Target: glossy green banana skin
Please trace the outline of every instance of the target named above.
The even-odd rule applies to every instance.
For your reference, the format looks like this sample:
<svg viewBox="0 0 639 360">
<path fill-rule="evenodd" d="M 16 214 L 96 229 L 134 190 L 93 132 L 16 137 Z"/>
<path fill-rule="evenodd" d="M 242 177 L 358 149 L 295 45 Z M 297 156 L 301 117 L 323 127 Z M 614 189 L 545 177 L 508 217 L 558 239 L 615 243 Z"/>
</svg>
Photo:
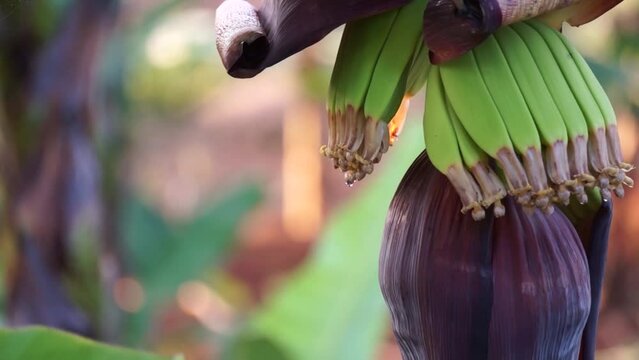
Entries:
<svg viewBox="0 0 639 360">
<path fill-rule="evenodd" d="M 472 177 L 464 167 L 462 157 L 459 150 L 457 137 L 440 75 L 440 70 L 437 66 L 430 69 L 428 81 L 428 87 L 426 93 L 424 120 L 424 137 L 427 153 L 433 164 L 438 170 L 447 176 L 457 191 L 463 204 L 462 213 L 472 210 L 473 219 L 479 220 L 484 218 L 485 213 L 481 206 L 482 201 L 481 190 Z"/>
<path fill-rule="evenodd" d="M 531 21 L 527 23 L 540 34 L 549 46 L 567 81 L 586 119 L 589 130 L 588 151 L 588 158 L 591 172 L 597 174 L 597 183 L 605 199 L 609 199 L 611 190 L 621 198 L 624 194 L 624 186 L 634 186 L 633 181 L 624 173 L 633 169 L 632 165 L 624 163 L 622 159 L 614 112 L 606 95 L 601 86 L 583 58 L 564 36 L 558 32 L 536 21 Z"/>
<path fill-rule="evenodd" d="M 483 151 L 496 160 L 503 171 L 510 194 L 517 197 L 520 204 L 529 203 L 531 199 L 531 188 L 524 168 L 518 159 L 511 140 L 498 107 L 492 97 L 488 88 L 485 83 L 473 52 L 470 52 L 454 60 L 439 66 L 446 94 L 452 106 L 460 121 L 472 139 Z"/>
<path fill-rule="evenodd" d="M 349 23 L 345 28 L 331 80 L 327 104 L 328 109 L 329 133 L 328 143 L 320 149 L 321 153 L 333 160 L 334 167 L 342 171 L 347 184 L 351 185 L 373 172 L 374 164 L 379 162 L 397 136 L 403 121 L 395 116 L 403 103 L 405 97 L 410 89 L 419 89 L 424 83 L 430 64 L 426 56 L 427 50 L 423 48 L 422 31 L 422 14 L 427 0 L 413 0 L 403 7 L 381 14 Z M 387 124 L 395 117 L 400 124 Z"/>
<path fill-rule="evenodd" d="M 378 56 L 364 103 L 364 115 L 388 123 L 396 113 L 407 90 L 408 79 L 413 61 L 414 55 L 423 45 L 422 29 L 423 25 L 423 15 L 426 5 L 426 0 L 415 0 L 399 9 L 394 24 L 389 32 L 380 55 Z"/>
</svg>

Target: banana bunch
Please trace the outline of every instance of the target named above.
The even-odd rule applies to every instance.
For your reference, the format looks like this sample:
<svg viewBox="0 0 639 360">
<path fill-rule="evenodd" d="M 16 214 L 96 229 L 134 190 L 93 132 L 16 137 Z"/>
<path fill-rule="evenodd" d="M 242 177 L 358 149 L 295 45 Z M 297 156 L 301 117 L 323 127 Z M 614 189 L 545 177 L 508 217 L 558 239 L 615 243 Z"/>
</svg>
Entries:
<svg viewBox="0 0 639 360">
<path fill-rule="evenodd" d="M 344 31 L 331 80 L 328 101 L 329 134 L 327 143 L 319 150 L 323 155 L 332 159 L 334 166 L 343 172 L 347 184 L 351 185 L 372 172 L 374 166 L 397 138 L 402 128 L 408 106 L 408 99 L 421 89 L 425 82 L 430 64 L 427 51 L 422 40 L 423 14 L 427 0 L 414 0 L 404 7 L 347 24 Z"/>
<path fill-rule="evenodd" d="M 486 209 L 492 205 L 495 216 L 503 216 L 504 210 L 501 200 L 508 194 L 514 196 L 521 205 L 528 209 L 539 208 L 549 214 L 554 210 L 553 203 L 568 204 L 572 195 L 581 204 L 588 202 L 587 188 L 598 187 L 603 198 L 610 199 L 612 191 L 621 198 L 624 194 L 624 186 L 633 187 L 633 181 L 625 174 L 634 168 L 622 160 L 614 110 L 601 86 L 583 58 L 559 32 L 539 22 L 528 21 L 501 28 L 478 47 L 463 56 L 448 63 L 432 67 L 428 76 L 424 122 L 424 135 L 427 152 L 434 166 L 449 178 L 461 199 L 464 213 L 470 211 L 475 220 L 483 219 Z"/>
</svg>

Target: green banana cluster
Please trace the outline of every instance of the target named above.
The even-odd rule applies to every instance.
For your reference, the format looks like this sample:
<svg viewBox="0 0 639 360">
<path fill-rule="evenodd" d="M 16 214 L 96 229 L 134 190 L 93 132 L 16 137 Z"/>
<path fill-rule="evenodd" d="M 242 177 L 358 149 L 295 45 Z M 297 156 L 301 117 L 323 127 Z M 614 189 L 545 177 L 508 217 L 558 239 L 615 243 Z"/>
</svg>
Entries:
<svg viewBox="0 0 639 360">
<path fill-rule="evenodd" d="M 559 32 L 539 22 L 528 21 L 501 28 L 478 47 L 459 58 L 431 69 L 428 77 L 424 121 L 424 134 L 427 153 L 436 168 L 447 176 L 459 194 L 463 206 L 462 212 L 470 211 L 477 221 L 485 216 L 485 209 L 491 206 L 497 218 L 505 213 L 500 200 L 508 194 L 513 195 L 527 209 L 539 208 L 548 213 L 552 212 L 554 203 L 567 205 L 572 195 L 581 204 L 588 202 L 588 188 L 599 187 L 602 198 L 610 200 L 611 192 L 622 198 L 625 186 L 633 186 L 632 180 L 625 174 L 634 167 L 622 161 L 614 111 L 606 94 L 583 58 Z"/>
<path fill-rule="evenodd" d="M 400 132 L 404 121 L 409 98 L 419 91 L 424 84 L 430 67 L 428 52 L 422 40 L 423 15 L 427 0 L 414 0 L 401 8 L 347 24 L 344 31 L 331 80 L 328 101 L 329 141 L 319 150 L 323 155 L 332 159 L 334 166 L 343 172 L 347 184 L 351 185 L 373 171 L 374 164 L 378 163 Z"/>
</svg>

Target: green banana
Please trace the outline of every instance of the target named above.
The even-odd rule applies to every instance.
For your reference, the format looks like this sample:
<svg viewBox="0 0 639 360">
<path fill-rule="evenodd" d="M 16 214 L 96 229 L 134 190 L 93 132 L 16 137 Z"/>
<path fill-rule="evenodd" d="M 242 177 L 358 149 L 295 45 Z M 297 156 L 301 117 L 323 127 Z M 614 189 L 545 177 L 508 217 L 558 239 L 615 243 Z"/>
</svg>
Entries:
<svg viewBox="0 0 639 360">
<path fill-rule="evenodd" d="M 408 89 L 408 78 L 413 75 L 411 86 L 415 88 L 421 71 L 427 71 L 426 64 L 416 62 L 417 56 L 422 46 L 422 15 L 426 5 L 426 0 L 414 0 L 404 7 L 347 24 L 345 28 L 330 84 L 328 104 L 329 136 L 328 143 L 319 150 L 322 154 L 332 159 L 335 167 L 343 172 L 347 184 L 351 185 L 373 171 L 373 165 L 380 160 L 400 131 L 404 119 L 400 116 L 395 116 L 401 108 L 403 114 L 409 103 L 404 99 Z M 392 119 L 397 119 L 389 126 Z"/>
<path fill-rule="evenodd" d="M 545 145 L 547 174 L 551 182 L 555 184 L 557 200 L 564 204 L 568 204 L 570 200 L 570 192 L 569 188 L 577 185 L 576 181 L 571 179 L 567 150 L 568 137 L 566 127 L 563 122 L 561 114 L 545 83 L 544 79 L 534 60 L 530 51 L 520 36 L 510 27 L 503 27 L 494 34 L 508 62 L 511 71 L 517 82 L 535 122 L 541 138 Z"/>
<path fill-rule="evenodd" d="M 525 171 L 518 158 L 501 115 L 485 83 L 476 61 L 474 52 L 470 52 L 460 57 L 439 66 L 446 95 L 450 102 L 461 123 L 475 143 L 485 152 L 497 161 L 502 170 L 506 180 L 510 194 L 518 198 L 519 203 L 528 204 L 531 200 L 531 188 Z M 427 84 L 427 93 L 431 85 Z"/>
<path fill-rule="evenodd" d="M 597 195 L 590 201 L 593 186 L 599 186 L 601 198 L 609 199 L 611 191 L 623 197 L 624 186 L 632 186 L 632 180 L 625 174 L 634 168 L 622 160 L 614 111 L 604 91 L 585 61 L 561 34 L 536 21 L 523 22 L 502 28 L 475 49 L 456 59 L 438 66 L 432 66 L 422 36 L 422 14 L 427 0 L 415 0 L 403 8 L 348 24 L 343 36 L 330 85 L 328 103 L 329 141 L 321 150 L 344 174 L 347 184 L 351 185 L 373 171 L 373 167 L 397 138 L 405 119 L 409 101 L 426 83 L 426 107 L 423 126 L 426 150 L 434 166 L 448 177 L 462 200 L 462 213 L 470 212 L 475 220 L 483 219 L 491 206 L 496 217 L 502 216 L 505 210 L 501 202 L 508 192 L 527 208 L 552 212 L 554 202 L 569 205 L 571 194 L 579 204 L 598 202 Z"/>
<path fill-rule="evenodd" d="M 428 50 L 423 41 L 419 41 L 411 63 L 406 82 L 406 90 L 399 108 L 389 123 L 390 145 L 392 145 L 398 138 L 401 132 L 408 113 L 408 109 L 410 105 L 410 99 L 416 95 L 424 86 L 428 77 L 430 66 L 431 66 L 428 54 Z"/>
<path fill-rule="evenodd" d="M 431 65 L 429 57 L 429 51 L 424 41 L 418 41 L 418 43 L 410 69 L 407 80 L 406 95 L 408 97 L 412 97 L 418 93 L 424 86 L 428 77 Z"/>
<path fill-rule="evenodd" d="M 596 179 L 588 172 L 587 146 L 588 140 L 588 128 L 586 120 L 559 66 L 552 55 L 549 56 L 550 50 L 542 37 L 527 23 L 523 22 L 512 25 L 513 30 L 522 38 L 529 49 L 536 64 L 551 95 L 555 100 L 564 123 L 569 137 L 568 153 L 571 178 L 575 180 L 574 191 L 579 203 L 584 203 L 588 201 L 588 197 L 585 192 L 585 186 L 592 187 Z"/>
<path fill-rule="evenodd" d="M 451 118 L 440 75 L 439 67 L 433 67 L 430 71 L 428 79 L 428 85 L 426 93 L 424 120 L 424 137 L 427 153 L 434 166 L 447 177 L 456 190 L 463 205 L 462 214 L 470 211 L 475 220 L 480 220 L 485 217 L 485 213 L 481 205 L 483 200 L 479 186 L 464 167 L 462 157 L 459 150 L 457 137 Z"/>
<path fill-rule="evenodd" d="M 423 43 L 422 33 L 423 25 L 423 15 L 426 5 L 426 0 L 415 0 L 399 9 L 395 24 L 389 32 L 382 51 L 377 59 L 364 104 L 364 114 L 368 117 L 374 118 L 388 123 L 396 112 L 405 94 L 408 77 L 415 53 Z"/>
<path fill-rule="evenodd" d="M 502 217 L 505 213 L 505 208 L 501 201 L 506 195 L 506 190 L 499 177 L 489 165 L 490 157 L 475 144 L 462 125 L 449 102 L 447 102 L 447 106 L 450 119 L 453 126 L 461 155 L 464 163 L 477 182 L 482 192 L 482 207 L 487 208 L 494 204 L 494 213 L 496 217 Z"/>
<path fill-rule="evenodd" d="M 608 153 L 611 166 L 606 172 L 611 178 L 610 182 L 615 192 L 618 197 L 623 197 L 624 193 L 623 184 L 632 187 L 634 184 L 632 179 L 624 174 L 633 169 L 633 166 L 624 162 L 621 149 L 616 120 L 616 115 L 609 98 L 598 80 L 585 60 L 574 47 L 568 41 L 565 37 L 560 34 L 556 34 L 562 41 L 575 62 L 581 73 L 603 116 L 606 127 L 606 139 L 608 143 Z"/>
<path fill-rule="evenodd" d="M 329 144 L 321 149 L 322 154 L 333 159 L 335 167 L 340 169 L 344 174 L 347 183 L 353 184 L 355 171 L 360 164 L 354 158 L 354 154 L 365 140 L 364 129 L 368 121 L 361 113 L 361 105 L 365 100 L 371 80 L 371 75 L 374 69 L 379 55 L 382 51 L 388 34 L 396 20 L 399 10 L 395 10 L 347 24 L 345 28 L 335 64 L 328 97 L 333 97 L 329 110 Z M 383 132 L 383 128 L 372 124 L 375 129 L 372 133 L 374 137 Z"/>
<path fill-rule="evenodd" d="M 588 143 L 588 158 L 591 171 L 597 175 L 597 183 L 604 199 L 611 199 L 610 190 L 614 190 L 618 196 L 623 196 L 623 185 L 633 186 L 632 180 L 623 173 L 633 168 L 627 164 L 622 164 L 619 151 L 614 155 L 609 155 L 609 148 L 615 149 L 619 142 L 617 137 L 616 126 L 607 126 L 607 122 L 611 125 L 614 121 L 614 112 L 609 108 L 606 115 L 599 106 L 605 102 L 609 103 L 609 100 L 603 100 L 606 96 L 597 81 L 583 58 L 568 42 L 559 32 L 537 21 L 531 21 L 527 23 L 542 36 L 552 53 L 571 89 L 586 119 L 589 134 Z M 593 92 L 593 89 L 601 89 L 596 96 Z M 610 136 L 614 140 L 609 140 Z"/>
<path fill-rule="evenodd" d="M 524 166 L 533 191 L 533 198 L 534 206 L 544 209 L 548 212 L 552 211 L 550 201 L 554 192 L 548 185 L 542 154 L 541 142 L 537 130 L 535 122 L 517 82 L 512 74 L 508 63 L 496 39 L 491 35 L 483 43 L 473 50 L 483 79 L 500 113 L 513 145 L 524 161 Z"/>
</svg>

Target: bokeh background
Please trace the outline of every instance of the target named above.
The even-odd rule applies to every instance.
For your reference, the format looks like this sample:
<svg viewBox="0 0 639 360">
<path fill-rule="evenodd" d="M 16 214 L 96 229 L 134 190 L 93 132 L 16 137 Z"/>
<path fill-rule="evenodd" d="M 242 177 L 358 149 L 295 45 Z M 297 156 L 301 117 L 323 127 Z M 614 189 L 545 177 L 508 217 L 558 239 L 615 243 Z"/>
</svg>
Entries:
<svg viewBox="0 0 639 360">
<path fill-rule="evenodd" d="M 214 17 L 218 1 L 190 0 L 122 0 L 116 9 L 114 1 L 30 0 L 0 0 L 0 216 L 0 326 L 43 324 L 77 332 L 103 341 L 165 354 L 183 353 L 187 359 L 400 359 L 377 283 L 377 259 L 386 208 L 404 172 L 423 147 L 420 118 L 423 107 L 422 92 L 412 100 L 409 121 L 402 136 L 372 176 L 350 188 L 318 151 L 326 136 L 325 94 L 342 30 L 335 31 L 318 44 L 251 79 L 235 80 L 226 75 L 215 50 Z M 626 161 L 639 165 L 639 0 L 627 0 L 601 18 L 583 27 L 564 31 L 587 57 L 615 104 Z M 625 199 L 616 199 L 598 341 L 601 359 L 639 359 L 639 192 L 628 190 Z"/>
</svg>

